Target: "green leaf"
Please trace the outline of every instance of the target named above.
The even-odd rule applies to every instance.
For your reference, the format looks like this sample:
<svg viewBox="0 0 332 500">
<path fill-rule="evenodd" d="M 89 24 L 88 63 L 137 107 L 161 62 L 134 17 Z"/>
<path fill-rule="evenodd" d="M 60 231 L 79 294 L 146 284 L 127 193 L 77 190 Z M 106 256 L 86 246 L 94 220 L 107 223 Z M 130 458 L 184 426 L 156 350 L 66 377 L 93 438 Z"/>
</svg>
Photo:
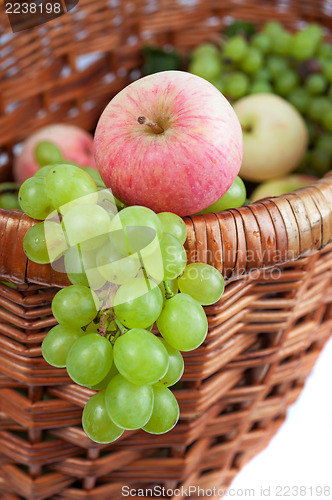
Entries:
<svg viewBox="0 0 332 500">
<path fill-rule="evenodd" d="M 232 37 L 236 35 L 242 35 L 246 37 L 250 37 L 255 33 L 256 29 L 254 24 L 249 22 L 241 21 L 235 21 L 224 30 L 224 34 L 229 37 Z"/>
<path fill-rule="evenodd" d="M 143 66 L 144 74 L 146 75 L 162 71 L 171 70 L 176 70 L 180 69 L 182 60 L 180 56 L 176 50 L 166 51 L 160 48 L 146 47 L 143 49 L 144 59 L 144 68 Z"/>
</svg>

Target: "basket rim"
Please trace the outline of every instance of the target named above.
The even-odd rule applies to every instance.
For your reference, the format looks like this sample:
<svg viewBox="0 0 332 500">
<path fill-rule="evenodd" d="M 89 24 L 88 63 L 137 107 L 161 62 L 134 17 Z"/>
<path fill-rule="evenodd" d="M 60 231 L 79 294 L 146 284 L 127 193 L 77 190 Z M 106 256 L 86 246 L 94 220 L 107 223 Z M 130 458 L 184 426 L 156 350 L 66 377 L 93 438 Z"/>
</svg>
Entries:
<svg viewBox="0 0 332 500">
<path fill-rule="evenodd" d="M 311 185 L 281 196 L 265 198 L 245 206 L 216 213 L 184 217 L 188 233 L 185 245 L 189 262 L 202 262 L 207 263 L 218 269 L 228 281 L 265 269 L 270 269 L 296 260 L 313 252 L 325 248 L 332 240 L 332 171 Z M 33 225 L 39 222 L 29 217 L 19 210 L 8 210 L 0 209 L 0 230 L 2 237 L 0 241 L 0 278 L 22 286 L 32 284 L 61 287 L 70 284 L 65 274 L 55 271 L 50 264 L 37 264 L 30 261 L 24 253 L 22 244 L 25 233 Z"/>
</svg>

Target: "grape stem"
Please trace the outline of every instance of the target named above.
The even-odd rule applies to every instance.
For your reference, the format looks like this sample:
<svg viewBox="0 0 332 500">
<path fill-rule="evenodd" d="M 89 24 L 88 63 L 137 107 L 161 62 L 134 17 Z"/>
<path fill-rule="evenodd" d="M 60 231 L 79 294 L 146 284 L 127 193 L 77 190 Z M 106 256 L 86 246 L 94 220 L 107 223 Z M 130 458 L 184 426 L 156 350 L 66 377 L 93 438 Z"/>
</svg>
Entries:
<svg viewBox="0 0 332 500">
<path fill-rule="evenodd" d="M 175 295 L 170 288 L 167 282 L 168 281 L 163 281 L 163 283 L 165 291 L 165 295 L 166 299 L 170 299 L 171 298 Z"/>
<path fill-rule="evenodd" d="M 117 339 L 121 334 L 122 333 L 118 330 L 114 336 L 112 340 L 113 345 Z"/>
<path fill-rule="evenodd" d="M 144 125 L 146 125 L 150 127 L 152 131 L 156 134 L 160 134 L 164 132 L 164 130 L 163 128 L 159 126 L 157 122 L 154 122 L 148 118 L 144 116 L 139 116 L 137 120 L 139 124 Z"/>
<path fill-rule="evenodd" d="M 98 331 L 100 335 L 105 337 L 106 336 L 107 324 L 109 319 L 108 312 L 109 311 L 104 311 L 102 314 L 101 318 L 101 322 L 100 327 Z"/>
<path fill-rule="evenodd" d="M 122 325 L 120 321 L 116 318 L 114 320 L 117 326 L 119 331 L 119 335 L 125 334 L 128 330 L 124 325 Z"/>
<path fill-rule="evenodd" d="M 141 263 L 141 269 L 143 273 L 144 277 L 148 290 L 151 290 L 151 287 L 146 270 L 144 266 L 144 263 L 141 255 L 139 252 L 140 265 Z"/>
</svg>

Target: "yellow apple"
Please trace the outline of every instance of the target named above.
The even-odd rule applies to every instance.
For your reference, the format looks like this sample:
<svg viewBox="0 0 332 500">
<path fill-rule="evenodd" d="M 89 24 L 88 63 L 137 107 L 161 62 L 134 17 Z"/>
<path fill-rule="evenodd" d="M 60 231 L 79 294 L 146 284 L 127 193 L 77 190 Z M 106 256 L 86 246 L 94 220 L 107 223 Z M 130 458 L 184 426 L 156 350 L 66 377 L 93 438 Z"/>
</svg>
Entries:
<svg viewBox="0 0 332 500">
<path fill-rule="evenodd" d="M 308 143 L 308 133 L 304 120 L 297 110 L 289 103 L 277 95 L 269 94 L 255 94 L 240 99 L 233 105 L 242 127 L 243 135 L 243 160 L 239 175 L 246 180 L 258 182 L 268 180 L 286 175 L 294 170 L 302 158 Z"/>
</svg>

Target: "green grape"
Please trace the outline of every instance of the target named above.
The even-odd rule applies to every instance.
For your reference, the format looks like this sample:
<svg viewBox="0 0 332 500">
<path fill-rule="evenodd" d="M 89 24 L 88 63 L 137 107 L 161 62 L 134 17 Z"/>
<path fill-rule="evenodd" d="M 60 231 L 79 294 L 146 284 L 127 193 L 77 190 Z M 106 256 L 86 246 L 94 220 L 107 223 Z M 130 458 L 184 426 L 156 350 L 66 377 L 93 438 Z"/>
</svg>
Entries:
<svg viewBox="0 0 332 500">
<path fill-rule="evenodd" d="M 65 257 L 64 255 L 66 273 L 68 278 L 73 285 L 80 285 L 84 286 L 89 287 L 89 282 L 84 269 L 84 263 L 78 247 L 70 247 L 65 253 Z M 95 290 L 101 287 L 90 287 Z"/>
<path fill-rule="evenodd" d="M 67 165 L 74 166 L 80 168 L 82 167 L 77 163 L 72 161 L 71 161 L 67 159 L 65 160 L 63 161 L 65 162 L 60 162 L 65 164 Z"/>
<path fill-rule="evenodd" d="M 72 285 L 58 291 L 53 299 L 52 306 L 52 311 L 54 316 L 59 323 L 61 323 L 76 327 L 81 327 L 91 322 L 97 314 L 96 304 L 98 303 L 98 299 L 92 290 L 84 286 L 78 285 Z"/>
<path fill-rule="evenodd" d="M 299 85 L 299 80 L 298 76 L 296 72 L 292 70 L 287 70 L 275 78 L 275 89 L 277 93 L 283 96 L 287 95 Z"/>
<path fill-rule="evenodd" d="M 302 33 L 304 33 L 314 41 L 316 45 L 317 48 L 319 44 L 320 44 L 322 40 L 324 35 L 322 26 L 321 26 L 317 24 L 308 24 L 310 25 L 306 26 Z"/>
<path fill-rule="evenodd" d="M 332 132 L 332 110 L 330 109 L 329 109 L 324 113 L 323 120 L 322 120 L 324 126 L 328 132 Z"/>
<path fill-rule="evenodd" d="M 51 365 L 55 367 L 65 367 L 68 353 L 75 341 L 85 334 L 81 328 L 74 328 L 64 325 L 59 324 L 52 328 L 45 337 L 42 343 L 42 353 L 45 360 Z"/>
<path fill-rule="evenodd" d="M 155 322 L 160 314 L 163 304 L 163 298 L 160 290 L 156 283 L 151 280 L 147 280 L 144 278 L 135 278 L 121 286 L 117 291 L 114 297 L 114 311 L 118 319 L 128 328 L 146 328 Z"/>
<path fill-rule="evenodd" d="M 325 77 L 323 75 L 319 74 L 312 74 L 307 77 L 307 78 L 305 82 L 305 87 L 308 91 L 310 94 L 315 95 L 325 92 L 327 85 L 327 81 Z"/>
<path fill-rule="evenodd" d="M 79 244 L 83 250 L 92 250 L 104 244 L 108 239 L 108 233 L 110 228 L 111 222 L 110 216 L 107 211 L 98 205 L 92 204 L 85 204 L 72 207 L 64 216 L 62 222 L 65 228 L 68 241 L 71 247 L 72 246 Z"/>
<path fill-rule="evenodd" d="M 177 401 L 172 392 L 168 388 L 157 385 L 153 386 L 154 398 L 153 410 L 150 418 L 146 425 L 142 427 L 144 431 L 153 434 L 162 434 L 171 430 L 176 424 L 179 418 L 179 407 Z"/>
<path fill-rule="evenodd" d="M 25 235 L 23 241 L 23 248 L 25 253 L 30 260 L 39 264 L 46 264 L 54 261 L 62 256 L 67 247 L 65 237 L 60 224 L 50 221 L 46 221 L 37 224 L 30 228 Z"/>
<path fill-rule="evenodd" d="M 45 179 L 50 172 L 54 167 L 54 165 L 49 165 L 42 167 L 37 170 L 33 176 L 35 178 L 41 178 Z"/>
<path fill-rule="evenodd" d="M 330 157 L 332 157 L 332 134 L 322 133 L 318 138 L 316 142 L 316 148 L 323 151 L 327 152 Z"/>
<path fill-rule="evenodd" d="M 249 91 L 250 94 L 273 93 L 273 89 L 271 84 L 267 81 L 261 80 L 255 80 L 251 85 Z"/>
<path fill-rule="evenodd" d="M 47 197 L 45 193 L 45 184 L 44 179 L 32 177 L 26 180 L 21 186 L 19 192 L 19 201 L 22 211 L 31 217 L 36 219 L 43 220 L 55 209 L 52 203 Z"/>
<path fill-rule="evenodd" d="M 264 27 L 263 32 L 265 34 L 271 39 L 277 38 L 280 34 L 284 32 L 284 30 L 281 24 L 275 21 L 271 21 L 266 23 Z"/>
<path fill-rule="evenodd" d="M 89 174 L 94 181 L 97 187 L 97 188 L 101 188 L 106 189 L 106 187 L 99 173 L 96 169 L 91 168 L 91 167 L 90 167 L 85 166 L 81 167 L 85 172 Z"/>
<path fill-rule="evenodd" d="M 60 222 L 55 222 L 50 220 L 46 220 L 43 224 L 47 249 L 49 257 L 49 261 L 52 263 L 58 259 L 64 254 L 68 247 L 66 237 Z"/>
<path fill-rule="evenodd" d="M 318 56 L 321 57 L 331 59 L 332 57 L 332 45 L 328 43 L 321 43 L 318 50 Z"/>
<path fill-rule="evenodd" d="M 289 33 L 285 30 L 281 31 L 277 37 L 273 39 L 272 44 L 272 52 L 279 55 L 289 55 L 291 49 L 293 36 Z"/>
<path fill-rule="evenodd" d="M 218 78 L 211 81 L 211 82 L 220 92 L 224 94 L 225 92 L 226 85 L 227 81 L 227 75 L 221 74 Z"/>
<path fill-rule="evenodd" d="M 154 212 L 148 208 L 140 206 L 130 206 L 120 211 L 112 220 L 110 229 L 111 233 L 110 238 L 117 250 L 124 255 L 137 252 L 147 246 L 157 236 L 160 240 L 162 233 L 162 225 L 160 220 Z"/>
<path fill-rule="evenodd" d="M 208 326 L 207 319 L 204 310 L 200 304 L 189 295 L 183 293 L 179 293 L 167 301 L 157 321 L 157 326 L 161 334 L 168 343 L 173 347 L 181 351 L 190 351 L 200 346 L 206 337 Z"/>
<path fill-rule="evenodd" d="M 67 356 L 66 365 L 68 374 L 73 381 L 80 385 L 90 387 L 96 385 L 104 379 L 108 373 L 113 363 L 113 351 L 111 343 L 108 340 L 97 333 L 91 333 L 82 336 L 77 340 L 73 344 Z"/>
<path fill-rule="evenodd" d="M 224 292 L 224 279 L 218 270 L 209 265 L 201 263 L 192 263 L 187 266 L 184 271 L 182 276 L 178 280 L 180 291 L 191 296 L 202 305 L 211 305 L 218 301 Z"/>
<path fill-rule="evenodd" d="M 117 339 L 114 345 L 114 362 L 121 375 L 134 384 L 141 385 L 145 385 L 154 384 L 166 374 L 169 363 L 168 354 L 166 349 L 158 337 L 146 330 L 138 328 L 133 328 Z"/>
<path fill-rule="evenodd" d="M 138 255 L 129 255 L 125 256 L 118 251 L 114 246 L 111 241 L 107 241 L 101 248 L 97 250 L 96 261 L 99 273 L 106 279 L 112 283 L 117 284 L 123 284 L 132 279 L 137 275 L 141 265 Z"/>
<path fill-rule="evenodd" d="M 226 81 L 225 92 L 230 98 L 235 99 L 239 99 L 247 93 L 250 83 L 248 76 L 240 72 L 234 72 L 229 75 Z"/>
<path fill-rule="evenodd" d="M 316 51 L 318 45 L 317 40 L 311 37 L 310 33 L 309 33 L 304 30 L 294 34 L 292 40 L 290 50 L 290 55 L 294 57 L 296 60 L 301 61 L 312 58 Z"/>
<path fill-rule="evenodd" d="M 2 208 L 8 210 L 20 209 L 20 205 L 19 203 L 17 194 L 9 192 L 2 192 L 4 193 L 0 193 L 0 208 Z"/>
<path fill-rule="evenodd" d="M 329 83 L 332 83 L 332 62 L 329 61 L 328 63 L 324 65 L 323 70 L 323 74 Z"/>
<path fill-rule="evenodd" d="M 285 59 L 280 57 L 276 55 L 271 55 L 267 58 L 266 62 L 266 66 L 270 73 L 273 79 L 277 77 L 281 74 L 289 69 L 288 63 Z"/>
<path fill-rule="evenodd" d="M 100 273 L 96 263 L 96 255 L 94 250 L 83 250 L 76 246 L 75 247 L 71 247 L 65 252 L 64 259 L 65 268 L 69 279 L 73 284 L 81 285 L 89 287 L 93 290 L 98 290 L 105 284 L 106 280 Z"/>
<path fill-rule="evenodd" d="M 263 63 L 263 58 L 262 54 L 259 50 L 254 47 L 250 47 L 247 52 L 246 57 L 242 60 L 241 65 L 241 69 L 245 72 L 251 75 L 255 73 L 262 67 Z"/>
<path fill-rule="evenodd" d="M 302 87 L 298 87 L 298 88 L 293 89 L 289 95 L 287 97 L 288 101 L 301 113 L 304 113 L 307 109 L 309 105 L 311 97 L 307 90 L 306 89 Z"/>
<path fill-rule="evenodd" d="M 263 67 L 255 73 L 255 81 L 260 81 L 262 80 L 267 81 L 271 80 L 272 76 L 271 73 L 267 67 Z"/>
<path fill-rule="evenodd" d="M 248 49 L 248 45 L 245 39 L 242 36 L 238 35 L 227 40 L 223 48 L 223 58 L 232 60 L 236 62 L 243 60 L 247 53 Z"/>
<path fill-rule="evenodd" d="M 37 163 L 42 167 L 59 163 L 63 162 L 63 157 L 61 152 L 57 146 L 53 143 L 49 141 L 40 141 L 36 146 L 34 152 Z"/>
<path fill-rule="evenodd" d="M 271 38 L 267 35 L 264 33 L 257 33 L 255 34 L 254 34 L 251 40 L 252 46 L 258 49 L 261 53 L 266 54 L 271 51 Z"/>
<path fill-rule="evenodd" d="M 324 96 L 318 96 L 320 97 L 315 97 L 311 98 L 307 111 L 307 115 L 314 120 L 319 122 L 323 120 L 322 119 L 327 109 L 332 109 L 332 104 L 329 98 Z"/>
<path fill-rule="evenodd" d="M 113 363 L 111 369 L 110 369 L 105 378 L 103 378 L 101 382 L 90 387 L 89 388 L 96 391 L 105 390 L 107 387 L 112 378 L 119 374 L 114 362 Z"/>
<path fill-rule="evenodd" d="M 164 273 L 163 280 L 171 280 L 175 278 L 180 275 L 183 271 L 187 263 L 187 256 L 185 250 L 179 241 L 170 234 L 166 233 L 165 232 L 160 242 L 160 247 L 162 258 Z"/>
<path fill-rule="evenodd" d="M 84 408 L 82 416 L 82 426 L 87 436 L 93 441 L 99 443 L 110 443 L 115 441 L 123 434 L 124 430 L 115 425 L 109 416 L 106 408 L 105 393 L 104 391 L 92 396 L 87 402 Z"/>
<path fill-rule="evenodd" d="M 93 195 L 98 192 L 96 185 L 91 176 L 82 169 L 69 164 L 62 164 L 56 165 L 54 167 L 45 178 L 45 189 L 46 195 L 52 204 L 64 214 L 67 208 L 63 205 L 69 204 L 68 208 L 72 208 L 75 204 L 92 203 L 97 200 L 97 195 Z M 77 203 L 73 203 L 75 199 Z"/>
<path fill-rule="evenodd" d="M 210 81 L 218 77 L 222 70 L 222 64 L 219 55 L 215 56 L 208 53 L 200 57 L 196 56 L 196 58 L 191 61 L 188 68 L 190 72 L 207 80 Z"/>
<path fill-rule="evenodd" d="M 225 194 L 218 200 L 213 204 L 208 207 L 198 214 L 215 213 L 220 212 L 223 210 L 240 207 L 243 205 L 246 199 L 246 188 L 244 183 L 241 178 L 237 175 L 233 183 Z"/>
<path fill-rule="evenodd" d="M 215 45 L 209 44 L 201 44 L 192 51 L 191 56 L 192 59 L 200 58 L 204 56 L 211 56 L 216 57 L 214 58 L 220 57 L 220 51 Z"/>
<path fill-rule="evenodd" d="M 161 337 L 160 340 L 164 346 L 167 351 L 169 363 L 168 368 L 164 376 L 159 380 L 158 384 L 161 384 L 166 387 L 172 386 L 179 381 L 183 374 L 184 368 L 184 361 L 182 356 L 180 352 L 176 349 L 171 346 Z"/>
<path fill-rule="evenodd" d="M 109 416 L 115 424 L 124 429 L 135 430 L 144 426 L 150 418 L 152 413 L 154 396 L 152 385 L 145 385 L 141 386 L 131 383 L 119 374 L 112 379 L 107 387 L 105 394 L 106 406 Z"/>
<path fill-rule="evenodd" d="M 313 168 L 317 175 L 322 176 L 326 174 L 329 170 L 330 168 L 330 156 L 326 151 L 317 149 L 312 150 L 310 154 L 311 165 Z"/>
<path fill-rule="evenodd" d="M 186 225 L 182 218 L 170 212 L 163 212 L 158 214 L 157 214 L 162 224 L 162 228 L 163 232 L 166 232 L 170 234 L 180 241 L 181 245 L 185 243 L 187 236 L 187 230 Z"/>
<path fill-rule="evenodd" d="M 7 193 L 16 194 L 18 191 L 19 187 L 17 183 L 13 182 L 3 182 L 1 183 L 0 184 L 0 194 Z"/>
</svg>

